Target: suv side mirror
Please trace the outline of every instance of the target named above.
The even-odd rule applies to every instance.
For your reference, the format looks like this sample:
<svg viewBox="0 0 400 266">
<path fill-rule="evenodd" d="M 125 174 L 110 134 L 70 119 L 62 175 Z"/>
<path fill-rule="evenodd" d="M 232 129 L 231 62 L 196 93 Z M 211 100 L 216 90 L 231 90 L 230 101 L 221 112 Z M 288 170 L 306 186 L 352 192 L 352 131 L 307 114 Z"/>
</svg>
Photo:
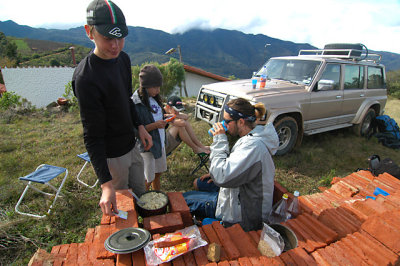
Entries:
<svg viewBox="0 0 400 266">
<path fill-rule="evenodd" d="M 317 91 L 322 91 L 333 90 L 334 81 L 332 80 L 327 80 L 321 79 L 318 83 L 317 87 Z"/>
</svg>

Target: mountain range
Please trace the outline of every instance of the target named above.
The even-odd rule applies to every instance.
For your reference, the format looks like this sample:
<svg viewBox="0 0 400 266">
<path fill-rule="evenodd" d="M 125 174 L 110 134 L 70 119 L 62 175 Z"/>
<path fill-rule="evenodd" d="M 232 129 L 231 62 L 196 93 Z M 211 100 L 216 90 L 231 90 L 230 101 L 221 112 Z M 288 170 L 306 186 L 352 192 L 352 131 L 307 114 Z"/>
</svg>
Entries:
<svg viewBox="0 0 400 266">
<path fill-rule="evenodd" d="M 161 63 L 169 61 L 170 56 L 179 58 L 178 51 L 171 55 L 164 54 L 171 48 L 175 48 L 179 45 L 181 49 L 182 61 L 186 64 L 226 77 L 233 75 L 238 78 L 249 78 L 254 71 L 258 70 L 267 59 L 274 56 L 297 55 L 300 49 L 318 49 L 308 43 L 297 43 L 282 40 L 259 34 L 246 34 L 240 31 L 220 29 L 208 30 L 192 29 L 184 33 L 170 34 L 163 31 L 140 27 L 128 26 L 129 33 L 125 40 L 125 46 L 124 51 L 129 54 L 133 65 L 155 61 Z M 0 21 L 0 29 L 6 36 L 62 42 L 90 47 L 94 47 L 93 43 L 87 38 L 83 26 L 65 30 L 37 28 L 18 24 L 9 19 L 8 21 Z M 400 54 L 383 51 L 374 51 L 382 55 L 382 62 L 386 67 L 387 71 L 400 69 Z"/>
</svg>

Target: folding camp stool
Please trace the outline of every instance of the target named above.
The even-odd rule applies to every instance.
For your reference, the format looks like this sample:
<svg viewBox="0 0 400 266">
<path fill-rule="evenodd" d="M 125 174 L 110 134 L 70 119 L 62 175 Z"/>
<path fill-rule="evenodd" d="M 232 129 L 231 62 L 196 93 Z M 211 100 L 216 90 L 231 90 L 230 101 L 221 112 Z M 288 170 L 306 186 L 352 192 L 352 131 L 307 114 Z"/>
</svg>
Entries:
<svg viewBox="0 0 400 266">
<path fill-rule="evenodd" d="M 37 167 L 35 171 L 23 177 L 18 178 L 23 181 L 28 181 L 28 183 L 24 190 L 15 207 L 15 211 L 20 214 L 38 218 L 45 218 L 46 214 L 42 215 L 31 213 L 22 212 L 18 209 L 29 188 L 48 196 L 54 196 L 54 199 L 47 212 L 49 214 L 57 199 L 68 175 L 68 170 L 65 168 L 44 164 L 42 164 Z M 49 182 L 57 177 L 64 173 L 64 176 L 61 183 L 58 188 L 49 183 Z M 42 191 L 42 190 L 36 187 L 34 183 L 42 184 L 47 186 L 54 190 L 55 194 Z"/>
<path fill-rule="evenodd" d="M 98 182 L 98 178 L 96 181 L 93 185 L 90 185 L 84 182 L 83 180 L 79 179 L 80 176 L 82 172 L 88 163 L 91 163 L 90 158 L 87 152 L 83 153 L 78 155 L 77 156 L 85 161 L 85 162 L 78 174 L 77 177 L 78 182 L 79 182 L 84 185 L 90 188 L 94 188 L 97 184 Z"/>
<path fill-rule="evenodd" d="M 209 170 L 207 164 L 207 163 L 209 159 L 210 154 L 208 153 L 198 153 L 197 155 L 200 161 L 198 165 L 196 167 L 192 172 L 191 175 L 195 174 L 195 173 L 203 167 L 205 167 L 208 174 Z"/>
</svg>

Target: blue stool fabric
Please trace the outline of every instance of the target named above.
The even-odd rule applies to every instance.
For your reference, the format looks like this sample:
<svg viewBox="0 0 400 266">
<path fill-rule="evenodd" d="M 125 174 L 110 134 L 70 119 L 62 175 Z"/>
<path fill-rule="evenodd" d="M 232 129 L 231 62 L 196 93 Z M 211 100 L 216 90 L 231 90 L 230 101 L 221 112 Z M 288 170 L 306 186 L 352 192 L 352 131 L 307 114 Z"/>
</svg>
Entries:
<svg viewBox="0 0 400 266">
<path fill-rule="evenodd" d="M 88 152 L 83 153 L 78 155 L 77 156 L 86 161 L 90 162 L 90 158 L 88 154 Z"/>
<path fill-rule="evenodd" d="M 30 181 L 43 184 L 47 183 L 62 173 L 63 173 L 67 170 L 64 168 L 45 164 L 42 167 L 35 171 L 23 177 L 18 178 L 25 181 Z"/>
</svg>

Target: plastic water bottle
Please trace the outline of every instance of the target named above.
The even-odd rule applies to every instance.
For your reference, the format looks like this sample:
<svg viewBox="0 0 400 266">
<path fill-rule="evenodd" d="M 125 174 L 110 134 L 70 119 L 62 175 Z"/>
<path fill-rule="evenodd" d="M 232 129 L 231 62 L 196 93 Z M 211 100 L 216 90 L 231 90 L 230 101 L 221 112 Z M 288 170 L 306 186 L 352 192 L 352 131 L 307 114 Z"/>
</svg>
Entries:
<svg viewBox="0 0 400 266">
<path fill-rule="evenodd" d="M 288 196 L 287 194 L 283 194 L 282 199 L 275 204 L 272 209 L 268 219 L 269 224 L 278 224 L 287 220 L 287 212 L 288 208 L 287 203 Z"/>
<path fill-rule="evenodd" d="M 265 88 L 267 76 L 267 71 L 266 66 L 263 66 L 263 69 L 260 80 L 260 88 Z"/>
<path fill-rule="evenodd" d="M 299 204 L 298 199 L 299 195 L 299 191 L 295 191 L 294 193 L 294 197 L 292 201 L 289 205 L 287 215 L 287 219 L 291 219 L 296 218 L 299 214 Z"/>
<path fill-rule="evenodd" d="M 252 81 L 252 88 L 255 89 L 256 89 L 258 79 L 256 75 L 256 72 L 253 72 Z"/>
<path fill-rule="evenodd" d="M 225 120 L 224 119 L 221 123 L 225 131 L 228 131 Z M 214 129 L 212 128 L 211 127 L 208 131 L 208 134 L 211 136 L 213 136 Z"/>
</svg>

